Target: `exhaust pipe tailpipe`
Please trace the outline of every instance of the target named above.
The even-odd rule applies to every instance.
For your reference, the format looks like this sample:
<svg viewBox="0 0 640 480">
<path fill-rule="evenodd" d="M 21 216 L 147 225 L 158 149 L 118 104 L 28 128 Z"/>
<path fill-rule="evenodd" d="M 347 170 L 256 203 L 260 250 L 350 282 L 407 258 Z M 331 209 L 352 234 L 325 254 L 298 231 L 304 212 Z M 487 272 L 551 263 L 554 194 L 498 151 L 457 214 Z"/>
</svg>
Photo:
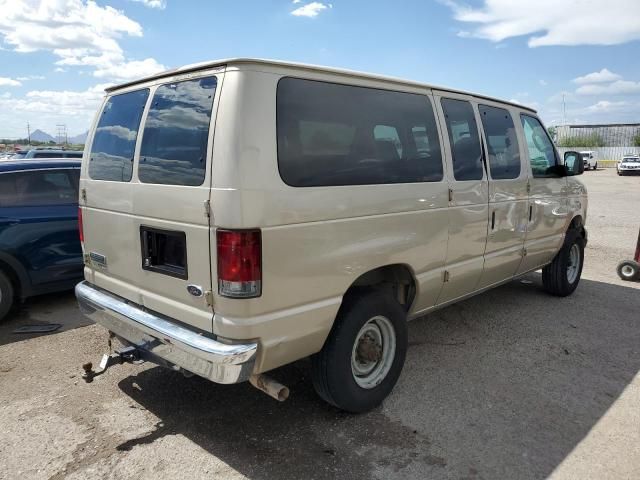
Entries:
<svg viewBox="0 0 640 480">
<path fill-rule="evenodd" d="M 263 374 L 252 374 L 249 378 L 249 382 L 256 388 L 262 391 L 273 398 L 281 402 L 285 401 L 289 395 L 289 389 L 272 378 Z"/>
</svg>

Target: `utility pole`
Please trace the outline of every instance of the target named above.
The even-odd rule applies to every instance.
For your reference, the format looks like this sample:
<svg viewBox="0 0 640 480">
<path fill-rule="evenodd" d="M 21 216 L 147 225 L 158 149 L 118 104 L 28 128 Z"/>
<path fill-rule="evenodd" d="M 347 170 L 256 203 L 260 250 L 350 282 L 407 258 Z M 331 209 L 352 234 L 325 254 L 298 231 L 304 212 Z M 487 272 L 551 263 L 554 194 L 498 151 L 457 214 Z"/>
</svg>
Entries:
<svg viewBox="0 0 640 480">
<path fill-rule="evenodd" d="M 28 143 L 29 147 L 31 145 L 30 130 L 30 126 L 29 122 L 27 122 L 28 138 Z"/>
<path fill-rule="evenodd" d="M 67 139 L 67 135 L 66 124 L 56 124 L 57 132 L 58 143 L 63 143 L 63 138 L 64 140 L 64 145 L 68 144 Z"/>
<path fill-rule="evenodd" d="M 567 124 L 566 117 L 566 106 L 565 99 L 565 95 L 563 92 L 562 96 L 562 100 L 563 116 L 563 124 L 565 125 Z"/>
</svg>

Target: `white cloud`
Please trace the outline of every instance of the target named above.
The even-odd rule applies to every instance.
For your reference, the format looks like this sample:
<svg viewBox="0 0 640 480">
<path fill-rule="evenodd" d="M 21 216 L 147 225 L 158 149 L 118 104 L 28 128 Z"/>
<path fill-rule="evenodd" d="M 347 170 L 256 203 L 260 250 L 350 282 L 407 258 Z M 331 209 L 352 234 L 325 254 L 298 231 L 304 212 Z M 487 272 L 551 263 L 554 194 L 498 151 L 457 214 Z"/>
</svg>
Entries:
<svg viewBox="0 0 640 480">
<path fill-rule="evenodd" d="M 593 72 L 583 76 L 576 78 L 572 80 L 574 83 L 581 84 L 605 83 L 614 81 L 619 80 L 622 78 L 620 75 L 613 73 L 604 67 L 603 69 L 598 72 Z"/>
<path fill-rule="evenodd" d="M 521 36 L 529 36 L 528 45 L 532 47 L 559 45 L 613 45 L 640 39 L 640 2 L 636 0 L 565 0 L 561 1 L 553 0 L 522 1 L 504 0 L 484 0 L 481 7 L 471 7 L 454 0 L 439 0 L 452 9 L 456 20 L 477 26 L 470 35 L 496 42 L 500 42 L 506 39 Z"/>
<path fill-rule="evenodd" d="M 636 82 L 624 80 L 618 80 L 614 82 L 603 84 L 589 84 L 580 86 L 575 92 L 579 95 L 629 95 L 640 94 L 640 82 Z"/>
<path fill-rule="evenodd" d="M 40 75 L 30 75 L 26 76 L 22 76 L 15 78 L 19 81 L 41 80 L 45 79 L 45 77 Z"/>
<path fill-rule="evenodd" d="M 608 112 L 623 109 L 627 107 L 629 103 L 625 101 L 612 102 L 610 101 L 603 100 L 597 102 L 597 103 L 587 107 L 587 110 L 591 112 Z"/>
<path fill-rule="evenodd" d="M 296 9 L 291 12 L 291 15 L 305 17 L 313 18 L 318 16 L 322 11 L 332 8 L 332 4 L 328 3 L 327 4 L 319 2 L 312 2 Z M 293 1 L 297 4 L 298 2 Z"/>
<path fill-rule="evenodd" d="M 539 82 L 540 85 L 543 86 L 543 87 L 548 85 L 548 82 L 546 80 L 542 79 L 540 79 Z"/>
<path fill-rule="evenodd" d="M 103 98 L 106 84 L 100 84 L 83 91 L 32 90 L 22 97 L 0 96 L 0 125 L 2 129 L 0 137 L 19 137 L 26 136 L 25 125 L 30 122 L 32 129 L 39 128 L 50 133 L 54 131 L 56 124 L 66 124 L 69 132 L 74 133 L 80 133 L 87 130 Z"/>
<path fill-rule="evenodd" d="M 150 8 L 161 9 L 165 9 L 166 7 L 166 0 L 132 0 L 139 3 L 143 3 L 146 6 Z"/>
<path fill-rule="evenodd" d="M 302 0 L 293 0 L 292 4 L 293 3 L 294 4 L 298 4 L 302 2 Z"/>
<path fill-rule="evenodd" d="M 99 6 L 94 1 L 72 0 L 43 0 L 39 2 L 31 0 L 0 0 L 0 38 L 17 52 L 51 51 L 58 59 L 57 66 L 90 66 L 99 71 L 116 71 L 118 65 L 126 68 L 131 59 L 126 59 L 119 42 L 123 35 L 135 37 L 142 37 L 142 28 L 140 24 L 126 16 L 123 12 L 108 6 Z M 141 61 L 149 63 L 149 59 Z"/>
<path fill-rule="evenodd" d="M 118 81 L 126 81 L 144 77 L 166 70 L 166 67 L 159 63 L 154 58 L 149 58 L 139 61 L 131 61 L 105 67 L 100 67 L 94 72 L 94 76 L 101 78 L 109 78 Z"/>
<path fill-rule="evenodd" d="M 20 86 L 22 85 L 20 81 L 11 78 L 5 77 L 0 77 L 0 86 Z"/>
</svg>

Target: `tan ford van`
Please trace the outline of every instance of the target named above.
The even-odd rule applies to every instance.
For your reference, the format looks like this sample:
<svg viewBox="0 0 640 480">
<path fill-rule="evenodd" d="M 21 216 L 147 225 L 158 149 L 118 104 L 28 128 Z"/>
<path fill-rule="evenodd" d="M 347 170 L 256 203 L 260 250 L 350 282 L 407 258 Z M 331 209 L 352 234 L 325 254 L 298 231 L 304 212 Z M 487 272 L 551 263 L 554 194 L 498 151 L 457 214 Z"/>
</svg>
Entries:
<svg viewBox="0 0 640 480">
<path fill-rule="evenodd" d="M 86 278 L 75 290 L 83 312 L 121 339 L 122 347 L 103 358 L 100 368 L 84 365 L 87 382 L 122 361 L 149 360 L 189 375 L 196 374 L 219 383 L 250 382 L 278 399 L 286 398 L 288 390 L 264 373 L 310 355 L 314 387 L 325 401 L 351 412 L 370 410 L 388 395 L 401 374 L 407 348 L 407 321 L 540 268 L 545 289 L 557 296 L 571 295 L 580 280 L 585 242 L 586 189 L 576 176 L 584 171 L 580 155 L 569 151 L 562 160 L 533 109 L 487 97 L 391 78 L 329 68 L 251 59 L 232 59 L 181 68 L 109 89 L 89 136 L 82 164 L 80 207 Z"/>
</svg>

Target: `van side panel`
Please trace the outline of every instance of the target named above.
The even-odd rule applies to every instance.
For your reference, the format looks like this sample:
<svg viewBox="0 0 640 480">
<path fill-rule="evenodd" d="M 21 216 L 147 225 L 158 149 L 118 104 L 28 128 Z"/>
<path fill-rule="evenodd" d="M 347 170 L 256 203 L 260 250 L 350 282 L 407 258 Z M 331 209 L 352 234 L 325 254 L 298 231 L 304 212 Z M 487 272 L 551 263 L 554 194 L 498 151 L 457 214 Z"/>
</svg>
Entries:
<svg viewBox="0 0 640 480">
<path fill-rule="evenodd" d="M 487 245 L 485 252 L 484 270 L 477 288 L 482 289 L 509 279 L 516 275 L 522 260 L 528 213 L 528 201 L 527 185 L 529 173 L 524 155 L 524 146 L 517 135 L 517 128 L 519 120 L 518 111 L 501 103 L 479 100 L 479 108 L 485 104 L 488 108 L 497 108 L 509 113 L 514 128 L 509 128 L 508 133 L 512 143 L 517 142 L 518 146 L 507 144 L 507 151 L 517 155 L 520 165 L 520 172 L 516 179 L 496 179 L 492 173 L 489 159 L 491 150 L 489 139 L 484 134 L 484 143 L 487 154 L 490 175 L 489 186 L 489 211 Z"/>
<path fill-rule="evenodd" d="M 523 273 L 550 263 L 561 247 L 571 219 L 569 212 L 576 210 L 569 208 L 567 194 L 567 182 L 569 177 L 556 178 L 550 177 L 544 178 L 534 177 L 532 172 L 531 161 L 522 122 L 519 118 L 516 124 L 521 144 L 525 147 L 523 152 L 530 178 L 530 187 L 529 200 L 530 216 L 527 222 L 527 230 L 525 244 L 527 254 L 523 259 L 518 273 Z M 531 112 L 518 112 L 518 118 L 522 113 L 531 116 Z"/>
<path fill-rule="evenodd" d="M 406 264 L 417 282 L 417 293 L 412 312 L 434 306 L 441 287 L 448 232 L 448 189 L 446 181 L 421 183 L 297 188 L 286 185 L 278 173 L 275 96 L 278 80 L 283 76 L 282 72 L 233 71 L 230 67 L 225 74 L 225 93 L 220 103 L 213 158 L 213 185 L 211 197 L 215 227 L 234 228 L 262 228 L 263 256 L 263 289 L 261 297 L 239 301 L 215 295 L 214 333 L 234 339 L 260 338 L 260 348 L 256 371 L 264 371 L 319 351 L 328 334 L 345 292 L 360 275 L 378 267 L 391 264 Z M 329 74 L 313 73 L 303 77 L 345 84 L 345 79 Z M 356 85 L 389 89 L 383 83 L 358 81 Z M 408 88 L 409 92 L 429 95 L 428 91 Z M 215 257 L 211 274 L 216 275 Z"/>
<path fill-rule="evenodd" d="M 475 180 L 455 180 L 452 146 L 449 136 L 442 101 L 456 100 L 466 102 L 473 111 L 476 122 L 475 129 L 478 136 L 480 122 L 472 102 L 472 97 L 446 92 L 436 92 L 435 97 L 440 126 L 444 137 L 443 155 L 446 159 L 448 185 L 451 190 L 451 200 L 449 204 L 449 229 L 446 268 L 449 279 L 444 285 L 437 301 L 438 306 L 471 293 L 476 287 L 484 267 L 484 255 L 487 239 L 488 203 L 488 186 L 487 175 L 483 168 L 482 178 Z M 480 145 L 478 145 L 478 151 L 473 154 L 481 154 Z M 470 160 L 467 158 L 459 160 Z"/>
</svg>

